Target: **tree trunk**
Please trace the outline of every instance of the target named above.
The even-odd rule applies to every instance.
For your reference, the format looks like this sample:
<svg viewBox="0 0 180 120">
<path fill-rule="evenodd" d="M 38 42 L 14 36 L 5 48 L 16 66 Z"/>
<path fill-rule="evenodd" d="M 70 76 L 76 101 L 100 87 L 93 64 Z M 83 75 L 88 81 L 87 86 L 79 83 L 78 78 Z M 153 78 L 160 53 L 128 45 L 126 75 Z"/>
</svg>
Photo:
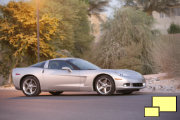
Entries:
<svg viewBox="0 0 180 120">
<path fill-rule="evenodd" d="M 12 78 L 12 72 L 13 68 L 15 68 L 17 66 L 18 60 L 15 60 L 15 64 L 11 66 L 13 67 L 10 69 L 10 71 L 8 79 L 8 84 L 12 84 L 13 83 Z"/>
<path fill-rule="evenodd" d="M 8 84 L 12 84 L 12 70 L 11 68 L 8 79 Z"/>
</svg>

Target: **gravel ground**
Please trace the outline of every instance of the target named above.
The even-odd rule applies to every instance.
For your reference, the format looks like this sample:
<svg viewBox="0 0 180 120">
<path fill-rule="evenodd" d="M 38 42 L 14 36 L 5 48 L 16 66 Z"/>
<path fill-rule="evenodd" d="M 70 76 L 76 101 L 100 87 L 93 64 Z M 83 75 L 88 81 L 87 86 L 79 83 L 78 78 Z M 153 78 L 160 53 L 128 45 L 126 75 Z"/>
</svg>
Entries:
<svg viewBox="0 0 180 120">
<path fill-rule="evenodd" d="M 170 93 L 180 93 L 180 88 L 179 90 L 180 82 L 180 78 L 167 78 L 165 73 L 159 73 L 161 74 L 146 75 L 144 76 L 146 80 L 146 84 L 147 84 L 146 88 L 141 90 L 141 92 L 155 92 Z"/>
</svg>

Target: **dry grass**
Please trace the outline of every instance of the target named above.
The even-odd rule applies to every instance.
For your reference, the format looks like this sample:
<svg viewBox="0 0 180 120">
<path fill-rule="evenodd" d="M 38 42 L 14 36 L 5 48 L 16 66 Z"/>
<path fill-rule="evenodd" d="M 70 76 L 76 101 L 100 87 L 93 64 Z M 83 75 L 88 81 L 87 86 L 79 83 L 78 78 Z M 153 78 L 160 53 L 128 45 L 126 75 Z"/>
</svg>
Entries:
<svg viewBox="0 0 180 120">
<path fill-rule="evenodd" d="M 176 77 L 176 76 L 180 76 L 180 34 L 175 34 L 173 35 L 168 35 L 162 36 L 160 40 L 156 41 L 154 45 L 155 47 L 153 51 L 153 54 L 156 65 L 157 70 L 163 72 L 167 72 L 169 76 Z"/>
</svg>

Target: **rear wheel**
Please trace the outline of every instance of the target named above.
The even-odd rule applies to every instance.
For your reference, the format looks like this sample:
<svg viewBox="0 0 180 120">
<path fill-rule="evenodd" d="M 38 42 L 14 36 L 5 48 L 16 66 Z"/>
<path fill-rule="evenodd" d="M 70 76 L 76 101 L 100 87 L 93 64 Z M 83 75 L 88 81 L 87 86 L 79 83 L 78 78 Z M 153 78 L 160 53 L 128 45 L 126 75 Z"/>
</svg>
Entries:
<svg viewBox="0 0 180 120">
<path fill-rule="evenodd" d="M 36 80 L 38 79 L 33 76 L 29 76 L 27 77 L 26 77 L 23 79 L 21 87 L 23 92 L 26 96 L 35 96 L 39 95 L 41 91 L 40 86 L 40 84 L 38 80 Z"/>
<path fill-rule="evenodd" d="M 61 94 L 62 92 L 63 94 L 63 91 L 53 92 L 55 91 L 50 91 L 49 93 L 56 96 Z"/>
<path fill-rule="evenodd" d="M 114 94 L 115 90 L 115 85 L 114 81 L 110 76 L 106 75 L 101 75 L 103 76 L 98 77 L 95 82 L 95 87 L 98 94 L 103 95 L 110 95 Z"/>
</svg>

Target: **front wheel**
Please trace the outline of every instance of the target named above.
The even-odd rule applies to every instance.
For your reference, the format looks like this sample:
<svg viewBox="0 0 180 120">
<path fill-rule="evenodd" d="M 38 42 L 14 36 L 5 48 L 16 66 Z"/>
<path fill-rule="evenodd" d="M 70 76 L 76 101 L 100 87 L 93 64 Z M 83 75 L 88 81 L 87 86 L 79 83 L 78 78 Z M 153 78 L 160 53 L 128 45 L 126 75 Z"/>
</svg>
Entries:
<svg viewBox="0 0 180 120">
<path fill-rule="evenodd" d="M 25 95 L 28 96 L 35 96 L 39 95 L 41 91 L 40 86 L 40 84 L 38 80 L 36 80 L 38 79 L 33 76 L 29 76 L 24 78 L 21 87 L 22 85 L 22 90 Z"/>
<path fill-rule="evenodd" d="M 103 76 L 98 77 L 95 82 L 95 87 L 98 94 L 103 95 L 110 95 L 114 94 L 115 90 L 115 85 L 114 81 L 110 76 L 106 75 L 101 75 Z"/>
</svg>

